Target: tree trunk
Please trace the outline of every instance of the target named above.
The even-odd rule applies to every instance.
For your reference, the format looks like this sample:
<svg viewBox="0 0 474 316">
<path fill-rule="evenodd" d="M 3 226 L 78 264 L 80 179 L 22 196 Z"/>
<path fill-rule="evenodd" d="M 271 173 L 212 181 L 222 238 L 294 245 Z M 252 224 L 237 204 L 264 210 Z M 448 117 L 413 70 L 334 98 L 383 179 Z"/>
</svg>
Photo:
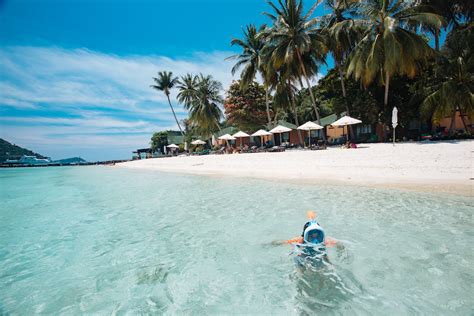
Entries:
<svg viewBox="0 0 474 316">
<path fill-rule="evenodd" d="M 296 105 L 293 93 L 291 89 L 291 85 L 288 79 L 288 87 L 290 95 L 293 111 L 294 116 L 296 125 L 299 126 L 299 122 L 297 114 Z M 303 142 L 302 139 L 301 131 L 298 129 L 297 130 L 299 143 L 300 147 Z"/>
<path fill-rule="evenodd" d="M 265 91 L 265 96 L 266 108 L 268 123 L 268 129 L 271 125 L 271 118 L 269 104 L 269 90 L 266 84 L 264 85 Z"/>
<path fill-rule="evenodd" d="M 390 77 L 388 72 L 386 72 L 385 84 L 384 103 L 384 112 L 388 107 L 388 97 L 389 91 Z M 385 118 L 383 118 L 382 126 L 383 128 L 383 141 L 386 141 L 387 139 L 386 130 L 385 126 L 386 128 Z"/>
<path fill-rule="evenodd" d="M 311 99 L 313 107 L 315 111 L 317 119 L 317 122 L 320 126 L 320 117 L 319 112 L 316 105 L 316 101 L 314 95 L 312 91 L 310 82 L 305 69 L 304 66 L 299 50 L 297 48 L 296 52 L 299 60 L 300 66 L 301 68 L 307 84 Z M 326 136 L 323 128 L 322 133 L 324 142 L 326 143 Z"/>
<path fill-rule="evenodd" d="M 345 104 L 346 111 L 346 115 L 350 116 L 350 113 L 348 103 L 345 86 L 343 73 L 341 68 L 338 61 L 337 63 L 336 61 L 336 66 L 338 69 L 341 82 L 341 87 L 344 100 Z M 350 135 L 352 139 L 354 134 L 353 126 L 351 125 L 349 125 Z"/>
<path fill-rule="evenodd" d="M 434 36 L 435 42 L 435 50 L 438 51 L 439 51 L 439 41 L 440 33 L 439 29 L 436 29 Z"/>
<path fill-rule="evenodd" d="M 456 125 L 455 121 L 456 117 L 457 109 L 455 109 L 452 114 L 451 117 L 451 122 L 449 130 L 449 134 L 450 136 L 454 135 L 456 129 Z"/>
<path fill-rule="evenodd" d="M 183 137 L 184 142 L 185 135 L 178 121 L 174 110 L 170 101 L 169 95 L 167 94 L 166 94 L 169 104 L 169 105 L 171 109 L 176 122 L 181 133 Z"/>
<path fill-rule="evenodd" d="M 462 114 L 461 110 L 459 110 L 461 121 L 463 125 L 465 131 L 469 136 L 471 135 L 471 131 L 468 128 L 466 123 L 465 122 L 463 112 Z"/>
</svg>

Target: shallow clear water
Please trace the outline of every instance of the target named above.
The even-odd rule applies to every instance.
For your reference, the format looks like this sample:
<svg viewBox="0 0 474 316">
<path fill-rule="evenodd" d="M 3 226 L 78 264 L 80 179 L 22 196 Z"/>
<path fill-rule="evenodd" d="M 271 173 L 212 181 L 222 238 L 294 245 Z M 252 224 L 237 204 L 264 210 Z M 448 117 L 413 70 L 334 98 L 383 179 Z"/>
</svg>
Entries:
<svg viewBox="0 0 474 316">
<path fill-rule="evenodd" d="M 472 199 L 466 197 L 412 193 L 398 191 L 338 186 L 302 186 L 255 180 L 187 176 L 104 167 L 0 169 L 0 314 L 157 313 L 209 313 L 338 314 L 471 314 L 473 310 L 474 261 L 472 247 L 474 240 Z M 327 234 L 343 241 L 344 248 L 329 250 L 329 262 L 316 269 L 299 270 L 290 246 L 272 246 L 270 242 L 300 235 L 307 209 L 314 209 Z"/>
</svg>

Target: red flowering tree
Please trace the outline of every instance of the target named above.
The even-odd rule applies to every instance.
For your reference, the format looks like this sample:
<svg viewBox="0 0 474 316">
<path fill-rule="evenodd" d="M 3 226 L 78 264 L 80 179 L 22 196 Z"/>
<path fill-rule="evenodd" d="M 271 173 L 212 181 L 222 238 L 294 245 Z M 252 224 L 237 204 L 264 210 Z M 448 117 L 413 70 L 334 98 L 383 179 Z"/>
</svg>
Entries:
<svg viewBox="0 0 474 316">
<path fill-rule="evenodd" d="M 259 129 L 266 127 L 267 121 L 265 98 L 265 91 L 263 86 L 254 81 L 250 84 L 248 86 L 245 90 L 241 88 L 240 81 L 234 81 L 231 85 L 226 93 L 226 97 L 224 103 L 225 114 L 229 124 L 235 126 L 241 130 L 249 132 L 253 132 Z M 269 113 L 273 116 L 272 112 Z"/>
</svg>

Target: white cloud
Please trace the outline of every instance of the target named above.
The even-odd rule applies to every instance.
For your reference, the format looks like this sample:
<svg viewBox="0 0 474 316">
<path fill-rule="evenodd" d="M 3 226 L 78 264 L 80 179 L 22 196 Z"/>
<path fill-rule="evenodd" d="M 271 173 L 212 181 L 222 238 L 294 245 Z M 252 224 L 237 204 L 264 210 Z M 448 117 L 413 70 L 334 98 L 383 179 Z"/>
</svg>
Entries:
<svg viewBox="0 0 474 316">
<path fill-rule="evenodd" d="M 0 106 L 10 114 L 0 117 L 0 136 L 28 147 L 40 148 L 44 146 L 63 145 L 80 142 L 83 148 L 106 146 L 104 149 L 120 146 L 130 146 L 130 150 L 148 144 L 151 132 L 163 129 L 177 128 L 164 95 L 148 87 L 153 83 L 152 77 L 159 71 L 172 71 L 174 75 L 180 76 L 189 72 L 209 74 L 223 83 L 225 89 L 232 81 L 231 71 L 232 62 L 224 60 L 233 52 L 196 53 L 189 57 L 173 58 L 162 56 L 120 56 L 91 51 L 87 49 L 74 49 L 70 50 L 57 47 L 41 47 L 16 46 L 0 48 Z M 180 119 L 186 118 L 186 112 L 176 101 L 173 94 L 172 102 Z"/>
</svg>

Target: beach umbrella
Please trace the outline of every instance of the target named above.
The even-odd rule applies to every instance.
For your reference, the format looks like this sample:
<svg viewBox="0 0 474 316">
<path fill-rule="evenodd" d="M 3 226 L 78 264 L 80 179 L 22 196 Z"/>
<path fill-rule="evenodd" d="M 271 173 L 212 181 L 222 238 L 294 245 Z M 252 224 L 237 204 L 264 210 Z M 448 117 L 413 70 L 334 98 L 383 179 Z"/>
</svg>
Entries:
<svg viewBox="0 0 474 316">
<path fill-rule="evenodd" d="M 191 144 L 196 145 L 203 145 L 207 143 L 203 141 L 198 139 L 199 140 L 196 140 L 192 142 L 191 143 Z"/>
<path fill-rule="evenodd" d="M 178 148 L 180 147 L 175 144 L 171 144 L 165 147 L 172 148 Z"/>
<path fill-rule="evenodd" d="M 225 134 L 217 138 L 220 140 L 233 140 L 237 139 L 229 134 Z"/>
<path fill-rule="evenodd" d="M 280 134 L 280 144 L 281 142 L 281 133 L 290 132 L 291 132 L 292 129 L 281 125 L 279 125 L 270 130 L 269 132 L 273 134 Z"/>
<path fill-rule="evenodd" d="M 314 130 L 323 129 L 323 127 L 311 121 L 309 121 L 298 127 L 299 130 L 304 130 L 308 131 L 309 137 L 309 146 L 311 146 L 311 130 Z"/>
<path fill-rule="evenodd" d="M 251 135 L 251 136 L 255 136 L 255 137 L 259 136 L 261 139 L 261 147 L 263 147 L 263 137 L 266 136 L 272 135 L 273 134 L 269 132 L 262 129 L 259 130 Z"/>
<path fill-rule="evenodd" d="M 250 137 L 250 135 L 242 131 L 240 131 L 238 132 L 233 135 L 232 136 L 236 138 L 240 138 L 240 147 L 242 147 L 242 138 L 245 137 Z"/>
<path fill-rule="evenodd" d="M 333 126 L 341 127 L 342 125 L 343 129 L 345 126 L 357 124 L 362 123 L 362 121 L 351 117 L 346 115 L 347 116 L 344 116 L 339 119 L 331 124 Z M 349 138 L 347 134 L 347 136 L 347 141 Z M 348 135 L 348 131 L 347 129 L 347 133 Z"/>
<path fill-rule="evenodd" d="M 229 146 L 228 140 L 229 142 L 229 140 L 233 140 L 237 139 L 229 134 L 225 134 L 219 137 L 218 138 L 218 139 L 223 140 L 225 140 L 228 146 Z"/>
<path fill-rule="evenodd" d="M 395 107 L 394 106 L 392 113 L 392 118 L 393 136 L 393 146 L 395 146 L 395 131 L 398 124 L 398 109 Z"/>
</svg>

